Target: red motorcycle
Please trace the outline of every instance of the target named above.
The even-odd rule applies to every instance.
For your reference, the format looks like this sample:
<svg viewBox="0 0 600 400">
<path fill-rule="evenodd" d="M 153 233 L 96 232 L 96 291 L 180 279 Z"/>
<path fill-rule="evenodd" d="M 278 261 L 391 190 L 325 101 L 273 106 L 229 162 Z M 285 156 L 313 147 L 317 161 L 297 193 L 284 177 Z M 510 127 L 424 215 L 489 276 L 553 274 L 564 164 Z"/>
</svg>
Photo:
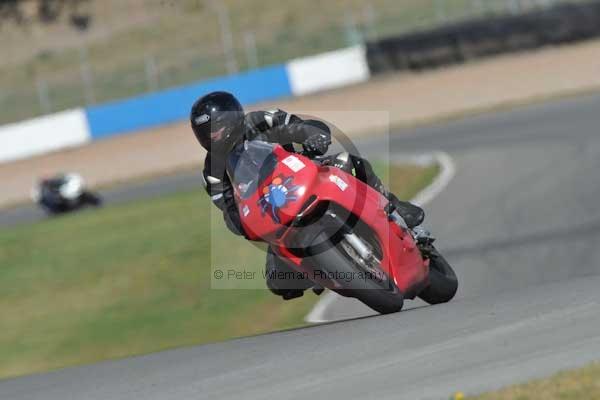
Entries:
<svg viewBox="0 0 600 400">
<path fill-rule="evenodd" d="M 347 297 L 353 297 L 380 313 L 386 314 L 401 311 L 405 298 L 412 299 L 418 296 L 430 304 L 447 302 L 454 297 L 458 286 L 456 275 L 451 267 L 433 246 L 434 239 L 421 227 L 409 230 L 399 214 L 385 212 L 388 201 L 384 196 L 352 175 L 334 167 L 323 165 L 317 160 L 286 151 L 281 145 L 251 140 L 233 151 L 227 161 L 226 169 L 234 187 L 235 196 L 243 226 L 250 240 L 269 243 L 274 252 L 294 265 L 297 273 L 314 282 L 317 287 L 327 288 Z"/>
</svg>

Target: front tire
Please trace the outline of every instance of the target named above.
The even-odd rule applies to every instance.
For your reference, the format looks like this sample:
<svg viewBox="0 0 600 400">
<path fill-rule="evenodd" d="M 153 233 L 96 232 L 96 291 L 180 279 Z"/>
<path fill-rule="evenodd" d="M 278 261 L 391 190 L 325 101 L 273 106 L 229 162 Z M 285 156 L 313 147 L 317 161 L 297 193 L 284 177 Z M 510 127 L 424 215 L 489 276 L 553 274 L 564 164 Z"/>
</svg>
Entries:
<svg viewBox="0 0 600 400">
<path fill-rule="evenodd" d="M 348 282 L 343 282 L 344 288 L 336 288 L 332 286 L 332 282 L 323 281 L 318 283 L 335 291 L 342 296 L 355 298 L 362 302 L 372 309 L 382 314 L 387 314 L 399 312 L 403 306 L 403 295 L 392 281 L 386 279 L 380 280 L 371 278 L 367 279 L 352 279 Z M 313 268 L 317 277 L 319 270 L 326 276 L 336 275 L 337 276 L 357 276 L 361 271 L 349 258 L 345 253 L 332 243 L 329 242 L 330 246 L 324 250 L 322 249 L 304 260 L 314 267 Z M 313 243 L 323 243 L 328 242 L 330 238 L 324 231 L 315 237 Z"/>
<path fill-rule="evenodd" d="M 430 261 L 430 272 L 429 276 L 430 284 L 418 296 L 423 300 L 432 305 L 449 302 L 456 294 L 458 287 L 458 281 L 455 273 L 451 266 L 439 252 L 435 249 L 431 252 Z"/>
</svg>

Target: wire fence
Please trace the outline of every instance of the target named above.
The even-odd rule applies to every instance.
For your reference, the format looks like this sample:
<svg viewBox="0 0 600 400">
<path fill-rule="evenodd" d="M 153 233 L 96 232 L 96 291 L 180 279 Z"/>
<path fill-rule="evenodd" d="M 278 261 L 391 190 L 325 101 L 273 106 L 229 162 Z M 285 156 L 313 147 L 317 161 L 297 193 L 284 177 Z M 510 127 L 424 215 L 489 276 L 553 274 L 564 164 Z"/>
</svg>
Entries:
<svg viewBox="0 0 600 400">
<path fill-rule="evenodd" d="M 212 40 L 197 39 L 198 32 L 187 28 L 192 19 L 183 15 L 181 9 L 171 11 L 174 15 L 161 15 L 167 19 L 181 19 L 181 30 L 169 26 L 163 34 L 160 24 L 147 31 L 144 35 L 134 32 L 132 38 L 115 35 L 111 41 L 111 36 L 100 45 L 82 40 L 80 45 L 55 54 L 42 53 L 32 62 L 0 67 L 0 124 L 84 105 L 89 105 L 155 91 L 220 75 L 231 74 L 248 69 L 357 44 L 373 39 L 431 27 L 469 18 L 510 13 L 514 14 L 568 2 L 564 0 L 429 0 L 407 1 L 405 7 L 399 7 L 397 0 L 367 0 L 354 2 L 352 7 L 338 7 L 335 12 L 312 15 L 309 21 L 303 18 L 291 19 L 282 26 L 259 26 L 251 28 L 239 22 L 241 14 L 222 2 L 208 2 L 209 7 L 204 10 L 214 24 L 209 30 L 215 31 Z"/>
</svg>

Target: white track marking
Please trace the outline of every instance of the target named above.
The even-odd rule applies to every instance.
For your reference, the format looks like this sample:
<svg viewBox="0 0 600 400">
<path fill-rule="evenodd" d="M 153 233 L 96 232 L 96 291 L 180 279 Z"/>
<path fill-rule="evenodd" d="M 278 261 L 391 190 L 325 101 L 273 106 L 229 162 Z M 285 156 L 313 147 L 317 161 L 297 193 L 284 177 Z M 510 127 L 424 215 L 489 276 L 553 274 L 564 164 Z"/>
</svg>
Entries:
<svg viewBox="0 0 600 400">
<path fill-rule="evenodd" d="M 444 152 L 437 152 L 430 155 L 426 155 L 418 158 L 423 159 L 428 156 L 435 161 L 440 167 L 440 172 L 431 184 L 418 193 L 410 202 L 420 206 L 424 206 L 430 202 L 446 188 L 455 175 L 456 171 L 455 165 L 450 155 Z M 318 323 L 333 322 L 324 317 L 326 310 L 341 296 L 331 291 L 327 291 L 306 317 L 305 321 L 309 323 Z"/>
<path fill-rule="evenodd" d="M 444 190 L 455 175 L 456 171 L 455 165 L 450 155 L 444 152 L 437 152 L 432 155 L 440 167 L 440 172 L 431 184 L 418 193 L 411 201 L 413 203 L 419 206 L 424 206 L 430 202 Z"/>
</svg>

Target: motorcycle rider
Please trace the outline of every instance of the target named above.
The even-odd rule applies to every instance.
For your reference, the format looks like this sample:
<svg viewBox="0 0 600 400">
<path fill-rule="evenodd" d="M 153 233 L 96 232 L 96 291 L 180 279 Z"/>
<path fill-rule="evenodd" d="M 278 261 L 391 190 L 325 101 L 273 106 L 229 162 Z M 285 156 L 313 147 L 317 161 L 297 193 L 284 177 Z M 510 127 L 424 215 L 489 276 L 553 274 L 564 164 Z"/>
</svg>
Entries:
<svg viewBox="0 0 600 400">
<path fill-rule="evenodd" d="M 192 106 L 190 117 L 191 127 L 198 141 L 208 152 L 206 156 L 203 173 L 205 187 L 213 202 L 222 211 L 226 225 L 234 234 L 245 236 L 230 180 L 225 171 L 225 164 L 228 154 L 233 148 L 247 140 L 258 140 L 281 144 L 287 151 L 294 151 L 293 144 L 301 144 L 309 154 L 320 156 L 326 153 L 331 142 L 331 133 L 329 127 L 321 121 L 310 119 L 304 120 L 297 116 L 278 109 L 269 111 L 258 111 L 245 114 L 242 105 L 232 94 L 225 92 L 212 92 L 198 99 Z M 364 171 L 363 176 L 356 176 L 387 197 L 390 202 L 387 210 L 390 214 L 395 210 L 403 217 L 410 229 L 422 224 L 424 213 L 422 209 L 407 202 L 402 202 L 394 195 L 388 191 L 373 171 L 371 165 L 367 160 L 348 153 L 341 153 L 323 159 L 323 163 L 340 168 L 347 172 Z M 278 279 L 278 276 L 294 276 L 288 273 L 292 268 L 269 248 L 266 263 L 267 285 L 271 291 L 287 300 L 302 296 L 305 290 L 313 286 L 312 281 L 304 280 L 293 281 Z"/>
<path fill-rule="evenodd" d="M 41 179 L 31 192 L 31 197 L 33 201 L 37 203 L 51 213 L 55 213 L 72 211 L 86 205 L 100 206 L 102 202 L 100 196 L 86 189 L 86 185 L 82 176 L 76 173 L 62 173 L 51 177 Z"/>
</svg>

